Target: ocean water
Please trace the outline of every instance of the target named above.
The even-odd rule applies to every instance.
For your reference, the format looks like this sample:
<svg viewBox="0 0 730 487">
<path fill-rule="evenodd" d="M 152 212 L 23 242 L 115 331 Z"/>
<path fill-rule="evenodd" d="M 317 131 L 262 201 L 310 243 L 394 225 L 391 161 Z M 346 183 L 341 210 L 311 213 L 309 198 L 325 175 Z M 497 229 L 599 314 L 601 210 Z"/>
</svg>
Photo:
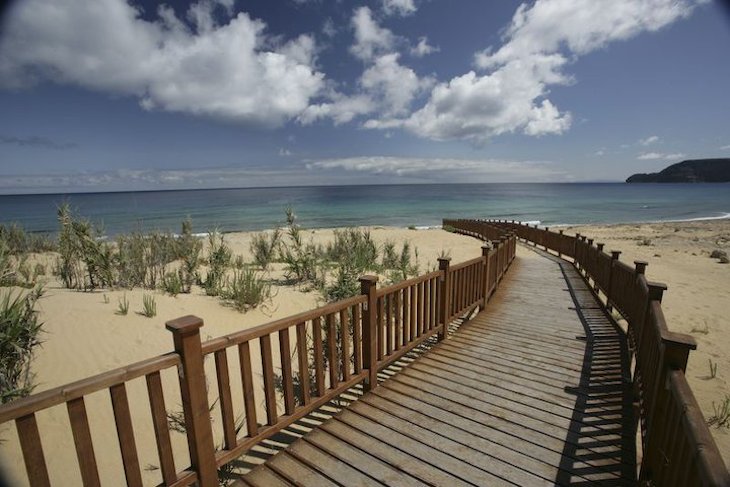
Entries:
<svg viewBox="0 0 730 487">
<path fill-rule="evenodd" d="M 284 222 L 284 208 L 292 205 L 301 225 L 310 228 L 353 226 L 432 226 L 441 224 L 441 218 L 491 218 L 527 221 L 546 225 L 694 220 L 730 217 L 730 184 L 639 184 L 605 183 L 545 184 L 539 183 L 501 184 L 479 184 L 340 186 L 195 190 L 179 191 L 57 194 L 31 195 L 0 195 L 0 223 L 17 222 L 30 231 L 51 233 L 57 231 L 56 208 L 66 200 L 81 215 L 100 225 L 108 236 L 138 230 L 179 231 L 181 221 L 189 216 L 197 233 L 219 227 L 224 232 L 272 228 Z"/>
</svg>

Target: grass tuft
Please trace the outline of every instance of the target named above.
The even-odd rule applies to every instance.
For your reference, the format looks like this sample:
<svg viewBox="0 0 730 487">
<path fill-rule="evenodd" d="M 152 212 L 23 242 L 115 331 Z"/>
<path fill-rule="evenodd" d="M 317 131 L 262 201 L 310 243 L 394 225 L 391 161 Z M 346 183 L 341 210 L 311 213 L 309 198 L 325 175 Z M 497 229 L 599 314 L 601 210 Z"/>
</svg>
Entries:
<svg viewBox="0 0 730 487">
<path fill-rule="evenodd" d="M 157 313 L 156 301 L 153 295 L 147 294 L 143 294 L 143 309 L 141 313 L 144 316 L 150 318 L 155 317 Z"/>
<path fill-rule="evenodd" d="M 125 316 L 128 314 L 129 308 L 129 302 L 127 298 L 125 293 L 122 297 L 118 299 L 118 304 L 117 311 L 114 313 L 121 316 Z"/>
</svg>

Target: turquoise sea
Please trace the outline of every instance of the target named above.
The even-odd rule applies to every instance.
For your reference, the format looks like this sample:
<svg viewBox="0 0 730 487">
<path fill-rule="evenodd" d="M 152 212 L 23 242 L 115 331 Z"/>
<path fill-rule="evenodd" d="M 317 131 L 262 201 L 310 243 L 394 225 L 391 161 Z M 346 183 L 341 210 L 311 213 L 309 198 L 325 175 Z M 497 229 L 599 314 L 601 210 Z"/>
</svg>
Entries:
<svg viewBox="0 0 730 487">
<path fill-rule="evenodd" d="M 350 226 L 438 226 L 443 218 L 493 218 L 526 221 L 545 225 L 668 221 L 730 218 L 730 184 L 654 184 L 586 183 L 558 184 L 527 183 L 513 184 L 480 184 L 337 186 L 128 192 L 26 195 L 0 195 L 0 223 L 16 222 L 33 232 L 56 232 L 56 207 L 66 200 L 81 215 L 100 225 L 109 236 L 135 230 L 179 230 L 181 220 L 191 216 L 196 231 L 203 232 L 216 227 L 224 231 L 257 230 L 275 227 L 284 221 L 284 208 L 291 204 L 303 226 L 311 228 Z"/>
</svg>

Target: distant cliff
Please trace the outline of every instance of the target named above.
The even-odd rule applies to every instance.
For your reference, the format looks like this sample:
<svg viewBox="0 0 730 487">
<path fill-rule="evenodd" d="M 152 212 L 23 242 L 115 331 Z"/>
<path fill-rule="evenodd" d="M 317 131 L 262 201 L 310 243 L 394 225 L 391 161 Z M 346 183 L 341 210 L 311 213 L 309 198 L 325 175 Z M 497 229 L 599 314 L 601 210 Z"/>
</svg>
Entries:
<svg viewBox="0 0 730 487">
<path fill-rule="evenodd" d="M 628 183 L 683 183 L 688 182 L 692 183 L 707 182 L 730 182 L 730 158 L 719 158 L 717 159 L 707 159 L 687 160 L 671 165 L 657 173 L 641 173 L 630 176 L 626 181 Z"/>
</svg>

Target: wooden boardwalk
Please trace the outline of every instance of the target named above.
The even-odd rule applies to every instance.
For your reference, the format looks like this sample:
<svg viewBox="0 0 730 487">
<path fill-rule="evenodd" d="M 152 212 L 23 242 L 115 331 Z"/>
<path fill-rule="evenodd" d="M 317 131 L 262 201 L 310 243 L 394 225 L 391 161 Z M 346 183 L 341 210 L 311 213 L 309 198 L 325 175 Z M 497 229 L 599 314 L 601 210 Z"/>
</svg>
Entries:
<svg viewBox="0 0 730 487">
<path fill-rule="evenodd" d="M 506 280 L 484 310 L 422 356 L 401 361 L 404 366 L 369 393 L 247 474 L 241 483 L 254 486 L 291 485 L 319 486 L 338 485 L 579 485 L 634 485 L 636 460 L 628 356 L 625 340 L 573 267 L 559 259 L 523 247 L 504 279 Z"/>
</svg>

